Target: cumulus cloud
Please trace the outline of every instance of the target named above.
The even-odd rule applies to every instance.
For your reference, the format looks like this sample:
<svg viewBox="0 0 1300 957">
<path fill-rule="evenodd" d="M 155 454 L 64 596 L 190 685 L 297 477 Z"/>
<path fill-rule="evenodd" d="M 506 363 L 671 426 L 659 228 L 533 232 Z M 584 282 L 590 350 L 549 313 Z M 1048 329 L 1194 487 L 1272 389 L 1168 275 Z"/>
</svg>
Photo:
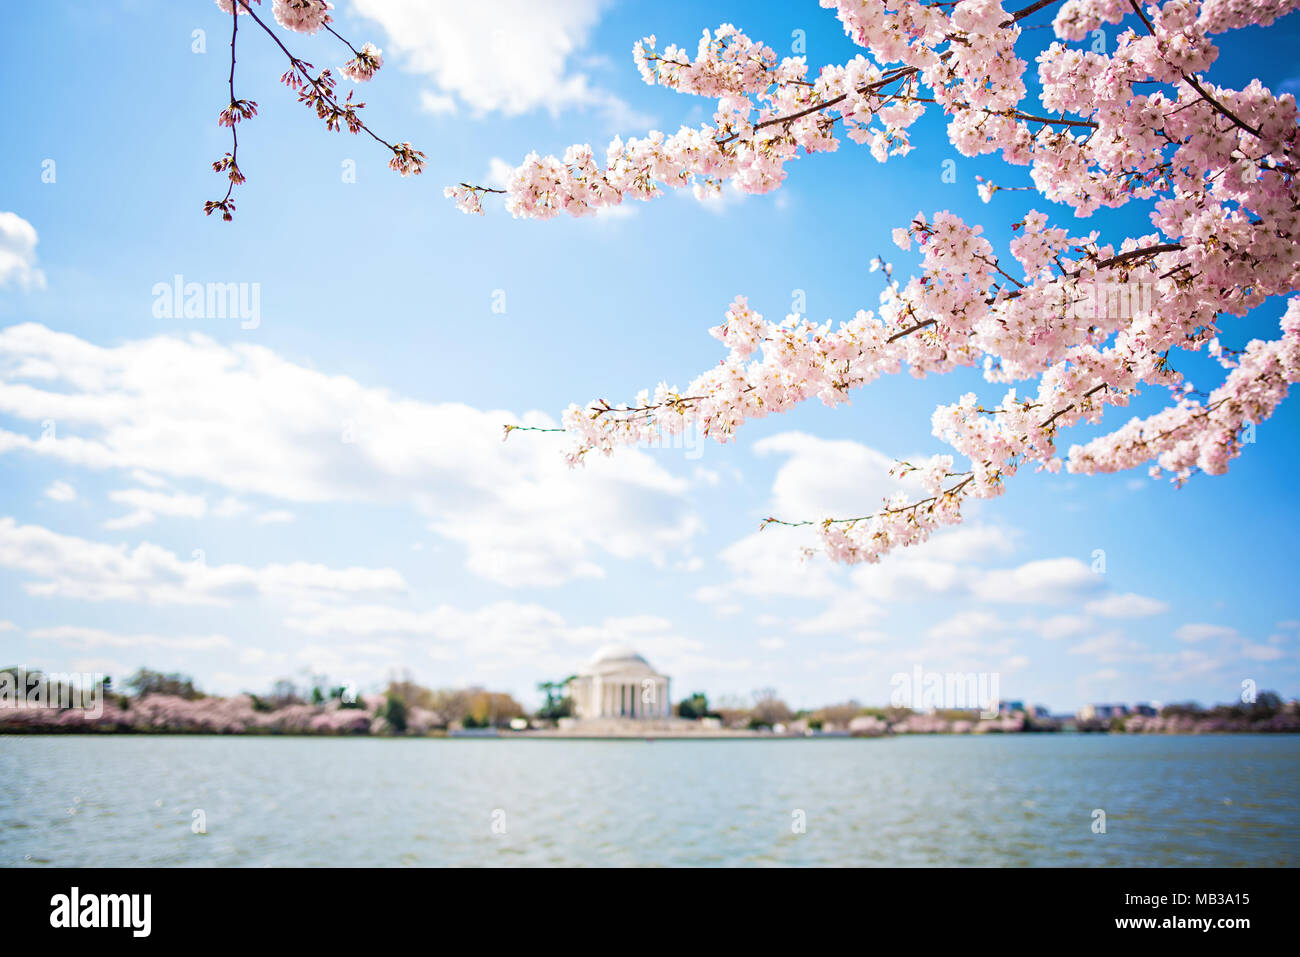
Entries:
<svg viewBox="0 0 1300 957">
<path fill-rule="evenodd" d="M 158 648 L 189 651 L 224 649 L 232 646 L 230 639 L 223 635 L 167 636 L 151 634 L 126 634 L 111 632 L 99 628 L 76 626 L 59 626 L 29 630 L 29 637 L 40 640 L 47 640 L 81 649 L 102 648 Z"/>
<path fill-rule="evenodd" d="M 1084 616 L 1063 614 L 1050 617 L 1036 624 L 1035 629 L 1039 635 L 1046 639 L 1051 640 L 1077 636 L 1087 630 L 1090 624 L 1089 619 Z"/>
<path fill-rule="evenodd" d="M 1141 654 L 1143 646 L 1117 631 L 1111 631 L 1092 636 L 1068 648 L 1068 653 L 1093 657 L 1107 663 L 1133 659 Z"/>
<path fill-rule="evenodd" d="M 110 492 L 108 497 L 113 503 L 130 507 L 131 511 L 121 516 L 105 521 L 102 527 L 112 530 L 128 529 L 152 523 L 160 515 L 171 517 L 200 518 L 207 513 L 207 503 L 203 497 L 176 492 L 168 492 L 146 489 L 124 489 Z"/>
<path fill-rule="evenodd" d="M 1107 618 L 1132 618 L 1147 617 L 1162 613 L 1168 609 L 1168 603 L 1156 599 L 1134 593 L 1112 594 L 1087 603 L 1086 610 L 1091 614 Z"/>
<path fill-rule="evenodd" d="M 805 561 L 800 547 L 812 544 L 812 539 L 801 530 L 794 530 L 788 536 L 784 529 L 755 532 L 727 546 L 719 556 L 730 577 L 723 583 L 701 587 L 694 595 L 698 600 L 719 605 L 744 597 L 800 597 L 825 599 L 835 594 L 841 586 L 842 570 L 831 568 L 823 561 Z"/>
<path fill-rule="evenodd" d="M 354 0 L 354 11 L 378 23 L 388 36 L 380 44 L 403 68 L 426 77 L 433 88 L 422 93 L 422 106 L 436 114 L 454 113 L 462 103 L 475 113 L 498 112 L 512 116 L 542 108 L 554 113 L 574 107 L 602 109 L 622 123 L 630 120 L 625 102 L 599 86 L 577 66 L 578 57 L 609 0 L 556 0 L 543 4 L 528 0 L 482 0 L 476 3 L 430 3 L 425 0 Z"/>
<path fill-rule="evenodd" d="M 464 546 L 469 569 L 501 584 L 554 585 L 576 578 L 600 577 L 602 555 L 661 562 L 694 535 L 700 523 L 687 504 L 688 480 L 673 476 L 645 452 L 632 451 L 570 470 L 553 439 L 500 440 L 503 422 L 551 426 L 554 421 L 538 412 L 483 411 L 462 404 L 418 402 L 286 361 L 270 350 L 245 344 L 223 346 L 204 336 L 152 338 L 107 348 L 31 323 L 0 330 L 0 412 L 35 424 L 52 419 L 55 433 L 36 437 L 0 429 L 0 452 L 19 450 L 94 469 L 123 469 L 161 481 L 187 479 L 224 486 L 232 494 L 253 494 L 287 503 L 332 502 L 403 504 L 417 509 L 432 529 Z M 160 491 L 156 482 L 150 488 L 116 491 L 113 498 L 132 509 L 113 521 L 116 529 L 146 524 L 159 515 L 201 515 L 206 507 L 199 497 Z M 222 506 L 222 514 L 234 514 L 245 507 L 233 498 Z"/>
<path fill-rule="evenodd" d="M 45 286 L 45 274 L 37 267 L 36 248 L 38 237 L 35 228 L 28 222 L 13 212 L 0 211 L 0 288 L 14 285 L 24 290 L 41 289 Z"/>
<path fill-rule="evenodd" d="M 257 568 L 234 564 L 208 565 L 200 552 L 187 561 L 159 545 L 143 543 L 133 548 L 96 542 L 60 534 L 36 525 L 19 525 L 9 517 L 0 518 L 0 567 L 14 569 L 30 579 L 23 586 L 28 595 L 98 601 L 131 601 L 170 605 L 225 605 L 237 599 L 265 596 L 302 600 L 347 596 L 362 593 L 396 594 L 407 592 L 407 583 L 396 570 L 353 567 L 338 569 L 311 563 L 272 564 Z"/>
<path fill-rule="evenodd" d="M 976 637 L 996 632 L 1005 632 L 1014 627 L 992 612 L 977 609 L 957 613 L 931 627 L 927 633 L 931 638 L 965 638 Z"/>
<path fill-rule="evenodd" d="M 299 603 L 283 621 L 286 629 L 320 639 L 344 638 L 349 652 L 361 641 L 390 641 L 406 649 L 415 648 L 439 660 L 456 653 L 474 661 L 476 670 L 485 671 L 516 667 L 524 661 L 539 672 L 570 672 L 597 647 L 614 644 L 634 646 L 651 658 L 653 665 L 676 674 L 702 666 L 698 656 L 703 644 L 678 633 L 670 620 L 654 615 L 609 616 L 594 624 L 575 624 L 554 609 L 538 603 L 504 600 L 469 609 L 445 602 L 430 608 L 384 604 L 345 604 Z"/>
<path fill-rule="evenodd" d="M 855 516 L 872 512 L 885 497 L 903 488 L 919 489 L 917 484 L 906 484 L 890 477 L 889 470 L 895 459 L 857 441 L 823 439 L 803 432 L 792 431 L 779 433 L 756 442 L 753 447 L 755 454 L 787 456 L 773 480 L 771 510 L 779 518 L 797 520 Z"/>
<path fill-rule="evenodd" d="M 68 483 L 61 481 L 55 481 L 46 488 L 44 493 L 46 497 L 56 502 L 65 503 L 73 501 L 78 497 L 75 488 Z"/>
<path fill-rule="evenodd" d="M 1087 565 L 1075 558 L 1062 557 L 1028 562 L 1012 569 L 994 569 L 986 572 L 971 586 L 975 596 L 987 601 L 1014 603 L 1038 603 L 1057 604 L 1075 600 L 1101 587 L 1101 578 L 1092 572 Z"/>
<path fill-rule="evenodd" d="M 1189 623 L 1181 626 L 1174 631 L 1174 637 L 1181 641 L 1191 643 L 1197 643 L 1212 639 L 1232 639 L 1238 637 L 1237 629 L 1231 627 L 1205 623 Z"/>
</svg>

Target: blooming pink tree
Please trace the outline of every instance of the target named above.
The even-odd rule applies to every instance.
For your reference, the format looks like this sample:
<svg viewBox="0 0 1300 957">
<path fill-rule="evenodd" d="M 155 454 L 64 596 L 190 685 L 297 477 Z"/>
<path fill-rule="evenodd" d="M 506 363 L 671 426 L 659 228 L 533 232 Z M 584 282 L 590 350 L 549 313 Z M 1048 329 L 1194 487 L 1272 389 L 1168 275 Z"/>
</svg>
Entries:
<svg viewBox="0 0 1300 957">
<path fill-rule="evenodd" d="M 1011 166 L 1027 167 L 1032 186 L 981 183 L 986 203 L 1003 189 L 1031 189 L 1085 218 L 1098 208 L 1147 203 L 1152 231 L 1115 240 L 1092 231 L 1078 235 L 1032 210 L 1015 222 L 1007 260 L 973 225 L 946 211 L 918 215 L 892 232 L 898 247 L 921 249 L 920 273 L 903 282 L 890 278 L 876 311 L 861 311 L 835 328 L 794 315 L 767 321 L 739 296 L 711 332 L 728 350 L 721 362 L 679 390 L 663 384 L 618 406 L 602 400 L 567 409 L 562 428 L 573 437 L 570 462 L 696 428 L 724 443 L 748 420 L 781 412 L 814 398 L 835 406 L 878 377 L 907 369 L 914 377 L 979 365 L 987 381 L 1013 386 L 990 408 L 969 394 L 934 411 L 933 428 L 966 462 L 958 471 L 953 454 L 895 466 L 898 474 L 918 472 L 925 497 L 897 494 L 868 516 L 767 519 L 818 526 L 828 554 L 842 562 L 871 562 L 961 520 L 965 499 L 996 497 L 1021 467 L 1078 473 L 1110 472 L 1142 465 L 1181 484 L 1195 473 L 1222 474 L 1242 449 L 1244 434 L 1270 415 L 1300 374 L 1300 297 L 1285 304 L 1279 337 L 1233 350 L 1220 344 L 1221 326 L 1273 297 L 1294 294 L 1300 281 L 1300 196 L 1297 192 L 1297 108 L 1292 95 L 1275 95 L 1256 81 L 1237 91 L 1202 78 L 1218 57 L 1213 34 L 1271 22 L 1300 6 L 1300 0 L 1172 0 L 1140 6 L 1136 0 L 1042 0 L 1010 13 L 995 0 L 823 0 L 866 54 L 811 74 L 802 56 L 782 58 L 728 24 L 703 35 L 695 55 L 648 37 L 635 45 L 635 61 L 646 82 L 717 100 L 712 123 L 610 144 L 600 166 L 590 145 L 572 145 L 561 158 L 530 154 L 500 189 L 462 183 L 445 191 L 465 212 L 482 213 L 485 198 L 498 193 L 514 217 L 582 216 L 631 200 L 652 201 L 674 188 L 716 193 L 728 181 L 749 194 L 778 190 L 795 156 L 836 150 L 842 136 L 867 147 L 879 163 L 912 150 L 908 131 L 933 105 L 945 114 L 950 142 L 963 155 L 999 154 Z M 1169 407 L 1060 454 L 1058 431 L 1079 422 L 1098 423 L 1109 406 L 1126 406 L 1144 385 L 1169 390 Z M 1026 105 L 1025 60 L 1017 55 L 1023 20 L 1052 6 L 1055 39 L 1037 58 L 1041 107 Z M 1196 392 L 1175 368 L 1177 354 L 1205 349 L 1226 371 L 1222 384 L 1207 394 Z M 1127 24 L 1112 54 L 1069 48 L 1103 24 Z"/>
</svg>

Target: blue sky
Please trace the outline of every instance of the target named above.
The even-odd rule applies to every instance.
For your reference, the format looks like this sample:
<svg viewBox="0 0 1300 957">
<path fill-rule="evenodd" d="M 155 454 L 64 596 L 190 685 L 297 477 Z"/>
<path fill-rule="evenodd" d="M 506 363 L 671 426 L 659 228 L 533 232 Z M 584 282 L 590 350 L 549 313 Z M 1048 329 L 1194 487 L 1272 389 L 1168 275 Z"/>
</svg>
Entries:
<svg viewBox="0 0 1300 957">
<path fill-rule="evenodd" d="M 8 219 L 0 281 L 0 663 L 125 675 L 140 665 L 188 671 L 209 691 L 257 690 L 311 673 L 370 687 L 402 667 L 428 685 L 484 683 L 536 701 L 535 682 L 570 674 L 602 643 L 632 644 L 672 677 L 675 698 L 698 688 L 719 697 L 774 686 L 794 705 L 889 699 L 891 675 L 910 670 L 997 672 L 1003 694 L 1069 710 L 1091 700 L 1234 700 L 1245 679 L 1290 696 L 1299 693 L 1294 474 L 1300 411 L 1286 403 L 1225 477 L 1195 479 L 1181 491 L 1137 473 L 1095 477 L 1019 474 L 1004 498 L 980 504 L 961 529 L 867 569 L 798 560 L 798 532 L 756 528 L 766 514 L 795 518 L 868 511 L 890 487 L 883 471 L 894 458 L 945 451 L 929 433 L 932 409 L 970 390 L 995 401 L 1003 392 L 972 373 L 875 383 L 838 410 L 814 406 L 746 426 L 734 444 L 633 451 L 574 473 L 561 463 L 562 436 L 522 433 L 501 444 L 503 422 L 554 420 L 571 401 L 624 400 L 662 380 L 682 385 L 723 356 L 708 332 L 738 293 L 766 316 L 784 316 L 801 290 L 812 318 L 841 320 L 876 305 L 882 279 L 867 263 L 884 253 L 905 276 L 915 261 L 890 246 L 889 231 L 917 213 L 949 209 L 977 223 L 1004 250 L 1010 223 L 1031 206 L 1068 225 L 1068 212 L 1029 193 L 999 193 L 988 206 L 976 196 L 976 174 L 1018 186 L 1025 171 L 956 155 L 937 116 L 920 122 L 912 155 L 880 166 L 858 146 L 797 162 L 779 193 L 700 204 L 684 193 L 587 221 L 519 222 L 491 203 L 485 218 L 458 214 L 441 189 L 527 154 L 704 121 L 709 104 L 642 84 L 631 63 L 631 44 L 646 33 L 693 48 L 701 29 L 730 21 L 785 55 L 802 30 L 813 67 L 855 55 L 833 15 L 813 4 L 607 3 L 508 4 L 502 16 L 392 0 L 340 0 L 335 20 L 344 37 L 384 48 L 386 67 L 361 93 L 370 126 L 429 155 L 424 176 L 400 179 L 371 140 L 330 132 L 279 83 L 283 56 L 260 31 L 241 25 L 236 91 L 261 109 L 240 131 L 241 186 L 233 224 L 203 217 L 202 203 L 224 192 L 208 165 L 228 148 L 215 117 L 225 98 L 230 20 L 208 2 L 50 2 L 5 9 L 12 46 L 0 69 L 15 97 L 0 161 L 0 208 L 35 230 L 36 246 Z M 1214 82 L 1300 89 L 1294 55 L 1300 31 L 1296 19 L 1223 37 Z M 153 288 L 179 274 L 187 281 L 258 284 L 261 320 L 158 318 Z M 1282 303 L 1226 324 L 1225 345 L 1275 335 Z M 1150 227 L 1137 204 L 1088 221 L 1111 243 Z M 318 67 L 344 61 L 334 38 L 281 36 Z M 1157 408 L 1155 393 L 1107 418 L 1110 427 Z M 1221 369 L 1183 363 L 1198 388 L 1216 386 Z"/>
</svg>

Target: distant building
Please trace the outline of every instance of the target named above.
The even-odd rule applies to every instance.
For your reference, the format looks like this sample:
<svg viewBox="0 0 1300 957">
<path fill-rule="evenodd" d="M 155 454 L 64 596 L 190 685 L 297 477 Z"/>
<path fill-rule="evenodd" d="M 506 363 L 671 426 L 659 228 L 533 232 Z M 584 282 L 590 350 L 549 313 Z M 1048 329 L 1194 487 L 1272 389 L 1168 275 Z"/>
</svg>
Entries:
<svg viewBox="0 0 1300 957">
<path fill-rule="evenodd" d="M 670 678 L 655 671 L 642 656 L 627 646 L 608 646 L 598 651 L 579 674 L 568 683 L 568 693 L 574 703 L 574 716 L 581 720 L 620 718 L 637 720 L 671 718 Z"/>
<path fill-rule="evenodd" d="M 1157 709 L 1151 705 L 1146 703 L 1138 703 L 1133 708 L 1133 713 L 1140 716 L 1151 717 L 1157 716 Z"/>
<path fill-rule="evenodd" d="M 1102 720 L 1110 720 L 1114 718 L 1128 716 L 1130 712 L 1128 706 L 1121 704 L 1090 704 L 1085 706 L 1078 712 L 1078 718 L 1083 721 Z"/>
<path fill-rule="evenodd" d="M 998 704 L 998 714 L 1013 714 L 1017 712 L 1025 712 L 1026 710 L 1023 701 L 1013 700 L 1001 700 Z"/>
</svg>

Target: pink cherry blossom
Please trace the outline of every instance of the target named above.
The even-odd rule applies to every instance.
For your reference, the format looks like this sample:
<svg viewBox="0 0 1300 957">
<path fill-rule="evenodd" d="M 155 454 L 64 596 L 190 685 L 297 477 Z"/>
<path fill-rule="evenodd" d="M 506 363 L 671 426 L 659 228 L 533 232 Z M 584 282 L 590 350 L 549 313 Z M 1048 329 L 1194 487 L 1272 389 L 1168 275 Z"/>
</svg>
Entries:
<svg viewBox="0 0 1300 957">
<path fill-rule="evenodd" d="M 498 190 L 463 183 L 445 191 L 463 211 L 482 215 L 484 198 L 499 192 L 515 218 L 582 216 L 629 200 L 650 201 L 682 188 L 711 193 L 727 183 L 752 194 L 777 190 L 793 160 L 839 149 L 841 136 L 866 147 L 878 163 L 912 150 L 909 131 L 933 104 L 943 114 L 951 147 L 966 156 L 997 155 L 1007 164 L 1007 179 L 977 186 L 984 203 L 1002 202 L 1004 191 L 1032 190 L 1073 215 L 1066 224 L 1032 208 L 1016 219 L 1006 251 L 996 250 L 979 226 L 941 209 L 892 228 L 893 243 L 906 252 L 919 247 L 919 274 L 903 281 L 884 263 L 887 285 L 878 302 L 836 325 L 795 315 L 768 321 L 741 295 L 710 332 L 727 350 L 721 361 L 679 388 L 663 382 L 622 405 L 602 399 L 571 407 L 563 414 L 570 463 L 694 428 L 725 443 L 749 420 L 779 414 L 813 398 L 836 406 L 884 374 L 930 375 L 973 366 L 1003 391 L 997 400 L 970 393 L 934 411 L 932 431 L 966 462 L 945 454 L 899 470 L 919 473 L 925 496 L 896 495 L 854 517 L 792 516 L 768 522 L 816 525 L 832 559 L 870 562 L 960 520 L 965 499 L 998 497 L 1022 467 L 1089 474 L 1144 466 L 1181 484 L 1197 473 L 1221 475 L 1300 376 L 1300 297 L 1300 258 L 1300 136 L 1295 98 L 1254 81 L 1238 90 L 1208 80 L 1219 54 L 1213 34 L 1269 24 L 1300 6 L 1300 0 L 1064 0 L 1051 23 L 1056 38 L 1034 56 L 1039 103 L 1026 103 L 1028 59 L 1018 56 L 1023 20 L 1055 2 L 1035 3 L 1013 14 L 995 0 L 962 0 L 951 7 L 912 0 L 822 0 L 864 53 L 812 72 L 803 57 L 783 57 L 730 24 L 704 32 L 693 53 L 649 36 L 635 44 L 633 61 L 645 82 L 714 101 L 708 123 L 609 143 L 602 157 L 587 143 L 570 147 L 561 158 L 530 153 Z M 1167 392 L 1170 406 L 1060 455 L 1057 437 L 1073 424 L 1100 424 L 1106 411 L 1148 391 Z M 1095 212 L 1136 202 L 1149 211 L 1150 232 L 1116 239 L 1078 227 Z M 1283 313 L 1280 338 L 1231 349 L 1236 319 L 1265 303 Z M 1204 347 L 1228 372 L 1203 401 L 1178 370 L 1178 359 Z M 1124 26 L 1108 53 L 1074 45 L 1105 24 Z"/>
</svg>

